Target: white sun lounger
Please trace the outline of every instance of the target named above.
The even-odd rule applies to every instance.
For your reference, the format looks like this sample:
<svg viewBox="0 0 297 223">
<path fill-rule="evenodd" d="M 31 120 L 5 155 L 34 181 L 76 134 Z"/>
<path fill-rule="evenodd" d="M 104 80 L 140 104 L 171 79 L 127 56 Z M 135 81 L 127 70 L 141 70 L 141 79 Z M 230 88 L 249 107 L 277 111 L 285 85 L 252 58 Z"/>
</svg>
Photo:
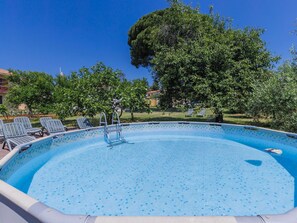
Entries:
<svg viewBox="0 0 297 223">
<path fill-rule="evenodd" d="M 10 151 L 12 150 L 14 146 L 17 146 L 35 140 L 35 137 L 31 136 L 28 135 L 26 130 L 23 125 L 24 124 L 18 123 L 8 123 L 3 125 L 3 131 L 5 140 L 2 148 L 7 144 L 8 147 Z"/>
<path fill-rule="evenodd" d="M 14 120 L 15 123 L 19 123 L 23 124 L 24 127 L 29 135 L 33 135 L 37 133 L 39 133 L 42 137 L 42 133 L 43 134 L 41 129 L 39 128 L 33 128 L 29 118 L 27 117 L 18 117 L 14 118 Z"/>
<path fill-rule="evenodd" d="M 66 132 L 65 128 L 61 121 L 58 119 L 51 119 L 46 122 L 46 128 L 49 134 L 59 133 L 64 132 Z"/>
<path fill-rule="evenodd" d="M 89 121 L 86 117 L 80 117 L 82 118 L 77 118 L 77 121 L 76 119 L 79 128 L 82 129 L 92 128 L 93 127 Z"/>
</svg>

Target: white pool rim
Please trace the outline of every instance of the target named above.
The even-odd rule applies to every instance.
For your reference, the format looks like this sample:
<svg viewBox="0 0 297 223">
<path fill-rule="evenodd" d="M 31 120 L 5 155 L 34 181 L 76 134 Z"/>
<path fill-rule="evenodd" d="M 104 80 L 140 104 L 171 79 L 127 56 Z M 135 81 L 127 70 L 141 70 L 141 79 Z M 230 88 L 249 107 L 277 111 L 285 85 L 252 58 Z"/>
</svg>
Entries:
<svg viewBox="0 0 297 223">
<path fill-rule="evenodd" d="M 261 215 L 248 217 L 234 216 L 200 216 L 163 217 L 157 216 L 153 217 L 147 216 L 125 216 L 119 217 L 113 216 L 109 217 L 97 216 L 75 215 L 67 215 L 40 202 L 8 184 L 2 180 L 0 180 L 0 222 L 19 223 L 29 222 L 30 223 L 87 223 L 122 223 L 126 222 L 133 223 L 213 223 L 297 223 L 297 207 L 281 215 Z M 270 133 L 272 133 L 281 137 L 286 137 L 295 144 L 297 145 L 297 134 L 286 132 L 273 130 L 265 128 L 250 126 L 227 124 L 223 124 L 204 122 L 186 122 L 148 122 L 124 124 L 124 127 L 131 126 L 129 127 L 168 125 L 190 125 L 209 126 L 212 128 L 228 128 L 235 127 L 240 129 Z M 25 148 L 39 142 L 64 138 L 70 135 L 99 130 L 103 131 L 103 127 L 95 127 L 93 128 L 73 131 L 64 133 L 60 133 L 37 139 L 31 142 L 16 147 L 8 154 L 0 160 L 0 171 L 14 158 L 18 156 Z"/>
</svg>

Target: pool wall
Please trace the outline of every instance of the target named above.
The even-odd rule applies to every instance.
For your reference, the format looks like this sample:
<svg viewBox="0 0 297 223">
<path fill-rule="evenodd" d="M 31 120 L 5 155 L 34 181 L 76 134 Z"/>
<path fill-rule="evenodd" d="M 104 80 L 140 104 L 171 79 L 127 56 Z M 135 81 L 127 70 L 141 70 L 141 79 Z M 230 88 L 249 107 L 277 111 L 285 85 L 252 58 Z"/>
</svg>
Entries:
<svg viewBox="0 0 297 223">
<path fill-rule="evenodd" d="M 225 223 L 279 223 L 283 222 L 290 223 L 297 223 L 297 209 L 294 209 L 282 215 L 264 215 L 252 217 L 103 217 L 76 215 L 67 215 L 47 206 L 4 182 L 17 170 L 36 157 L 40 157 L 45 153 L 50 153 L 54 154 L 62 145 L 80 141 L 80 145 L 87 143 L 91 140 L 103 140 L 103 127 L 98 127 L 85 130 L 78 130 L 70 132 L 48 136 L 17 147 L 0 161 L 0 222 L 13 222 L 17 223 L 26 222 L 65 222 L 63 223 L 73 222 L 90 223 L 95 222 L 102 223 L 125 222 L 133 223 L 134 222 L 168 222 L 177 223 L 182 222 Z M 210 135 L 214 133 L 234 139 L 240 139 L 243 143 L 248 142 L 250 138 L 255 138 L 260 139 L 263 149 L 267 143 L 276 147 L 283 147 L 283 153 L 289 155 L 297 156 L 297 134 L 289 133 L 251 126 L 210 123 L 188 122 L 149 122 L 147 123 L 141 123 L 123 124 L 123 133 L 129 135 L 160 128 L 170 131 L 180 129 L 199 132 L 199 135 Z M 32 168 L 38 168 L 44 164 L 39 162 Z M 45 156 L 43 162 L 47 162 L 50 156 Z"/>
</svg>

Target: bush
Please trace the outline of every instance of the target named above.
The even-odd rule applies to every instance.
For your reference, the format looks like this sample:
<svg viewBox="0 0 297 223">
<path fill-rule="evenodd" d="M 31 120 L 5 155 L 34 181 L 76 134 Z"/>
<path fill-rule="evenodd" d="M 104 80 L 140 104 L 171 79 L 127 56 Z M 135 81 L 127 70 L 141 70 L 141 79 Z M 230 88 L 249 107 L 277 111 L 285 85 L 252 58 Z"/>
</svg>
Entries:
<svg viewBox="0 0 297 223">
<path fill-rule="evenodd" d="M 7 118 L 7 113 L 8 111 L 5 105 L 1 104 L 0 105 L 0 114 L 5 117 Z"/>
</svg>

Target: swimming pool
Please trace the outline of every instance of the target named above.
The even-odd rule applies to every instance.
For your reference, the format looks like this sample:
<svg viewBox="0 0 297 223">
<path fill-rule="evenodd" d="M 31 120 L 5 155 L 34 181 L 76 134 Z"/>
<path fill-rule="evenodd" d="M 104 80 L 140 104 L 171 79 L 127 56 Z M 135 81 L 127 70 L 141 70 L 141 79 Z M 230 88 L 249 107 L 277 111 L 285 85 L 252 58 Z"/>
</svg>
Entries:
<svg viewBox="0 0 297 223">
<path fill-rule="evenodd" d="M 297 206 L 295 179 L 297 175 L 297 140 L 295 134 L 274 131 L 248 126 L 224 125 L 208 123 L 167 122 L 153 123 L 127 124 L 123 126 L 123 133 L 128 143 L 117 145 L 111 148 L 104 141 L 102 128 L 97 128 L 58 135 L 41 140 L 22 148 L 8 159 L 5 165 L 1 169 L 0 178 L 10 185 L 42 203 L 68 215 L 103 216 L 256 216 L 262 214 L 274 215 L 283 213 Z M 283 154 L 267 153 L 266 148 L 276 148 L 281 150 Z"/>
</svg>

